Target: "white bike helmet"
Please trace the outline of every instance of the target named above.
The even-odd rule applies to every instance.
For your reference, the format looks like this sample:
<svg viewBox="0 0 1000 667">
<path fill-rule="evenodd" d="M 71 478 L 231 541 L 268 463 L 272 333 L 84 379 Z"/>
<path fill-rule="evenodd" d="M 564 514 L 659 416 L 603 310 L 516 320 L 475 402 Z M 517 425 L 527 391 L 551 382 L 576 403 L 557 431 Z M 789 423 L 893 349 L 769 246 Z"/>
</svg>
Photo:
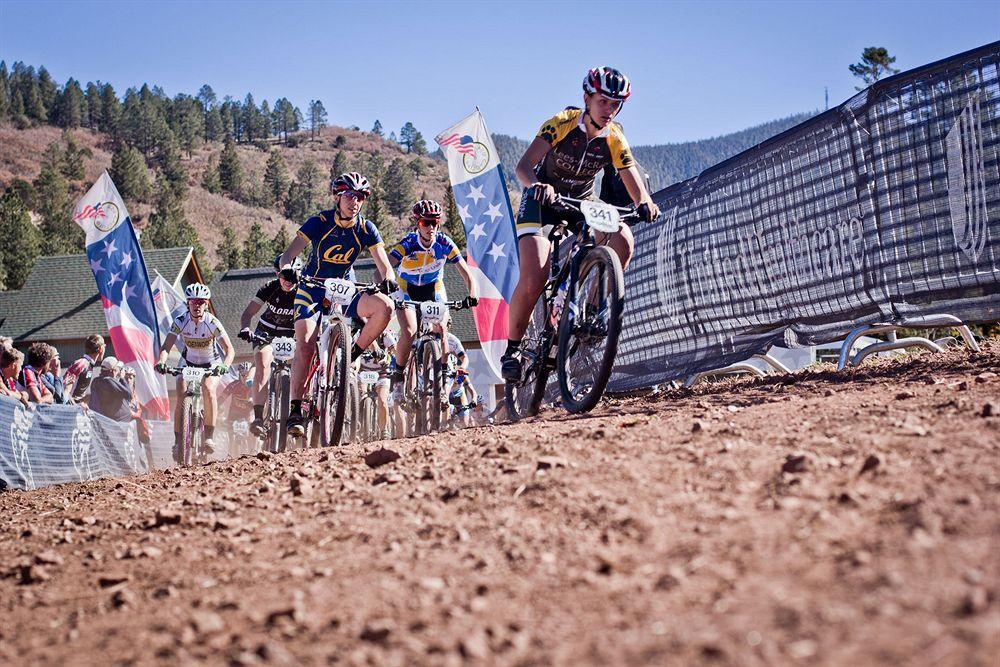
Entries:
<svg viewBox="0 0 1000 667">
<path fill-rule="evenodd" d="M 387 330 L 382 333 L 382 341 L 385 348 L 387 348 L 396 345 L 397 339 L 395 335 L 392 331 Z"/>
<path fill-rule="evenodd" d="M 211 299 L 211 293 L 209 287 L 200 283 L 192 283 L 185 288 L 185 295 L 186 299 Z"/>
<path fill-rule="evenodd" d="M 247 374 L 251 372 L 252 366 L 250 362 L 241 362 L 237 367 L 238 372 L 241 374 Z"/>
</svg>

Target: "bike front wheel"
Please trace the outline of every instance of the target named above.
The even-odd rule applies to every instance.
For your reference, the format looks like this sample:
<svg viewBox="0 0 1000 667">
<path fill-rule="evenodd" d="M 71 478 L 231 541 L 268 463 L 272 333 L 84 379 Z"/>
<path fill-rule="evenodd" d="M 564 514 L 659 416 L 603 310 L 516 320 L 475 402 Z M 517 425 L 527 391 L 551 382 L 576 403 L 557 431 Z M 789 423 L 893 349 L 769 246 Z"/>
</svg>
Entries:
<svg viewBox="0 0 1000 667">
<path fill-rule="evenodd" d="M 558 332 L 557 372 L 563 406 L 571 413 L 585 412 L 594 408 L 606 389 L 615 359 L 620 332 L 624 297 L 624 279 L 620 262 L 616 254 L 606 246 L 597 246 L 589 249 L 580 264 L 574 294 L 567 302 L 562 314 Z"/>
<path fill-rule="evenodd" d="M 421 349 L 420 380 L 418 410 L 419 434 L 429 434 L 439 430 L 441 423 L 442 401 L 442 382 L 440 368 L 441 354 L 439 344 L 436 340 L 429 340 L 424 342 Z"/>
<path fill-rule="evenodd" d="M 521 347 L 524 372 L 522 382 L 505 382 L 505 398 L 510 421 L 517 421 L 537 414 L 544 397 L 551 369 L 549 358 L 552 342 L 547 323 L 549 312 L 548 305 L 544 293 L 539 299 L 534 308 L 522 341 Z"/>
<path fill-rule="evenodd" d="M 340 444 L 343 433 L 348 400 L 349 400 L 350 332 L 346 322 L 338 321 L 330 328 L 327 358 L 325 392 L 323 392 L 323 403 L 320 407 L 320 444 L 324 447 Z"/>
</svg>

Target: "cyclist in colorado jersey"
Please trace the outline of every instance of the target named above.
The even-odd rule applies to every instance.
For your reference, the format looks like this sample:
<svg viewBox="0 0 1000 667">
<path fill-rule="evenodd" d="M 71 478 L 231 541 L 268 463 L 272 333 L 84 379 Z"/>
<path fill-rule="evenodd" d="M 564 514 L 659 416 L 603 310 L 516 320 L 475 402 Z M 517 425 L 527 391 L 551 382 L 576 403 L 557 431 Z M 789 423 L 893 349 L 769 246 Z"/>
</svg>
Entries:
<svg viewBox="0 0 1000 667">
<path fill-rule="evenodd" d="M 551 245 L 541 231 L 544 226 L 567 219 L 572 232 L 583 216 L 554 206 L 558 195 L 584 199 L 593 197 L 596 175 L 610 163 L 617 169 L 632 201 L 637 205 L 640 217 L 649 222 L 659 216 L 659 209 L 652 201 L 635 166 L 631 151 L 620 126 L 613 121 L 630 95 L 630 82 L 624 74 L 610 67 L 590 69 L 583 82 L 584 109 L 567 109 L 545 122 L 517 165 L 516 174 L 524 189 L 516 222 L 519 258 L 519 279 L 510 303 L 507 349 L 501 359 L 501 372 L 505 380 L 519 380 L 522 373 L 520 347 L 529 319 L 546 281 Z M 596 235 L 599 242 L 605 242 L 617 253 L 624 270 L 631 257 L 635 241 L 628 227 L 623 225 L 618 233 Z"/>
<path fill-rule="evenodd" d="M 280 266 L 281 254 L 274 259 L 274 266 L 277 276 L 261 287 L 241 315 L 241 330 L 238 337 L 249 342 L 256 337 L 269 340 L 280 337 L 294 338 L 294 304 L 302 263 L 297 256 L 290 265 Z M 255 365 L 253 385 L 253 421 L 250 425 L 251 432 L 258 437 L 264 437 L 263 411 L 268 392 L 272 358 L 272 345 L 255 342 Z M 255 331 L 251 331 L 250 325 L 254 316 L 263 309 Z"/>
<path fill-rule="evenodd" d="M 156 370 L 161 373 L 166 373 L 166 361 L 173 346 L 179 339 L 184 345 L 182 356 L 185 365 L 214 370 L 219 375 L 224 374 L 233 361 L 235 350 L 221 322 L 208 311 L 208 302 L 212 295 L 208 286 L 200 283 L 193 283 L 184 288 L 188 311 L 174 320 L 161 348 Z M 218 377 L 205 375 L 202 381 L 204 401 L 204 446 L 210 455 L 214 450 L 214 433 L 218 405 L 217 396 Z M 178 398 L 183 396 L 184 386 L 183 378 L 178 375 L 176 395 L 174 459 L 180 463 L 180 450 L 184 435 L 181 431 L 183 422 L 183 401 Z M 220 358 L 219 347 L 225 356 Z"/>
<path fill-rule="evenodd" d="M 345 278 L 362 252 L 368 250 L 372 256 L 379 274 L 385 277 L 381 285 L 383 294 L 358 294 L 344 312 L 349 317 L 360 317 L 366 321 L 351 351 L 351 358 L 356 360 L 385 328 L 391 318 L 393 304 L 387 295 L 395 289 L 395 274 L 386 254 L 382 238 L 374 224 L 360 215 L 363 202 L 373 193 L 368 179 L 356 172 L 340 174 L 331 183 L 335 208 L 316 214 L 303 224 L 281 258 L 281 265 L 289 264 L 311 243 L 313 252 L 302 274 L 318 278 Z M 311 361 L 316 347 L 320 311 L 325 293 L 324 287 L 300 285 L 295 300 L 295 329 L 296 351 L 292 366 L 290 415 L 287 422 L 289 435 L 299 437 L 304 434 L 301 401 Z"/>
<path fill-rule="evenodd" d="M 467 308 L 478 304 L 478 290 L 470 270 L 453 241 L 445 234 L 439 231 L 442 215 L 442 207 L 437 202 L 430 200 L 420 200 L 412 206 L 410 219 L 417 227 L 389 250 L 389 259 L 394 267 L 399 266 L 398 290 L 393 296 L 396 300 L 409 301 L 447 301 L 444 283 L 444 270 L 446 262 L 455 264 L 467 287 L 469 294 L 462 302 Z M 394 396 L 400 399 L 403 389 L 403 376 L 412 346 L 412 341 L 417 329 L 417 316 L 412 308 L 398 308 L 397 315 L 401 332 L 396 348 L 397 370 L 393 374 Z M 442 364 L 447 357 L 447 338 L 442 336 Z M 446 311 L 445 318 L 437 329 L 440 334 L 448 320 Z"/>
</svg>

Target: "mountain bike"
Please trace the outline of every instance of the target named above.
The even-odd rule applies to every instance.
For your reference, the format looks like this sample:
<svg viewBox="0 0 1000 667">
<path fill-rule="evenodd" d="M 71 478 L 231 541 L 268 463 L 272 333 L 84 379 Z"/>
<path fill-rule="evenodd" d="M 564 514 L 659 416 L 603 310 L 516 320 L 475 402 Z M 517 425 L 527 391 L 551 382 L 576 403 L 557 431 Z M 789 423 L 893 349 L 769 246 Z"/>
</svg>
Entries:
<svg viewBox="0 0 1000 667">
<path fill-rule="evenodd" d="M 182 445 L 182 465 L 188 466 L 198 463 L 206 463 L 207 457 L 204 448 L 204 409 L 202 395 L 202 382 L 205 376 L 220 375 L 217 368 L 207 369 L 190 366 L 182 367 L 167 367 L 164 373 L 176 376 L 181 376 L 184 382 L 184 392 L 182 410 L 182 422 L 181 427 L 184 438 Z"/>
<path fill-rule="evenodd" d="M 552 370 L 557 372 L 562 405 L 571 413 L 587 412 L 595 406 L 605 391 L 616 355 L 621 326 L 624 291 L 623 271 L 617 253 L 596 239 L 595 232 L 610 234 L 618 231 L 624 221 L 640 217 L 634 208 L 620 208 L 595 200 L 582 200 L 559 196 L 553 206 L 581 214 L 583 221 L 565 258 L 560 257 L 560 241 L 568 235 L 568 223 L 565 219 L 554 225 L 548 236 L 552 245 L 549 278 L 533 311 L 521 345 L 523 370 L 521 380 L 505 382 L 505 394 L 508 416 L 512 422 L 538 413 Z"/>
<path fill-rule="evenodd" d="M 302 414 L 305 431 L 302 442 L 309 447 L 338 445 L 351 440 L 353 427 L 349 426 L 345 435 L 345 422 L 353 425 L 356 408 L 357 391 L 351 378 L 353 372 L 350 355 L 351 343 L 351 320 L 343 314 L 342 307 L 348 306 L 359 291 L 368 294 L 375 294 L 380 290 L 376 284 L 357 283 L 341 279 L 325 279 L 303 276 L 299 283 L 326 288 L 315 351 L 309 364 L 302 403 Z"/>
<path fill-rule="evenodd" d="M 254 333 L 250 339 L 250 343 L 255 346 L 271 345 L 272 355 L 267 403 L 264 413 L 264 445 L 269 452 L 276 453 L 285 451 L 287 440 L 287 430 L 286 423 L 289 415 L 290 397 L 290 383 L 291 365 L 295 350 L 295 339 L 288 337 L 274 337 Z"/>
<path fill-rule="evenodd" d="M 442 323 L 449 308 L 459 310 L 466 307 L 462 301 L 443 302 L 429 301 L 419 302 L 401 301 L 396 303 L 398 308 L 412 308 L 416 311 L 418 323 L 418 334 L 413 343 L 410 357 L 404 372 L 403 408 L 412 415 L 414 434 L 422 435 L 441 430 L 442 414 L 448 407 L 445 392 L 445 380 L 442 365 L 441 336 L 434 331 L 434 326 Z"/>
</svg>

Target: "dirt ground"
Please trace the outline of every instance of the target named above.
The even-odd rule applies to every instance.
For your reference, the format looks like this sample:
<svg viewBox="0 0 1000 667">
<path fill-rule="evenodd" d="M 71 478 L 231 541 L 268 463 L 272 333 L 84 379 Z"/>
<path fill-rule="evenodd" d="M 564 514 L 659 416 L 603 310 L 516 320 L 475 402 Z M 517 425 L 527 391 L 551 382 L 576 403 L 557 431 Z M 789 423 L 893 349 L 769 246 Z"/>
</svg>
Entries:
<svg viewBox="0 0 1000 667">
<path fill-rule="evenodd" d="M 385 443 L 400 458 L 381 464 L 362 446 L 241 459 L 138 477 L 0 494 L 0 662 L 15 664 L 207 663 L 212 664 L 692 664 L 838 664 L 996 665 L 1000 644 L 1000 342 L 976 356 L 961 350 L 868 362 L 860 370 L 836 374 L 829 366 L 767 379 L 733 379 L 645 398 L 608 401 L 592 414 L 577 419 L 552 410 L 529 422 Z"/>
</svg>

